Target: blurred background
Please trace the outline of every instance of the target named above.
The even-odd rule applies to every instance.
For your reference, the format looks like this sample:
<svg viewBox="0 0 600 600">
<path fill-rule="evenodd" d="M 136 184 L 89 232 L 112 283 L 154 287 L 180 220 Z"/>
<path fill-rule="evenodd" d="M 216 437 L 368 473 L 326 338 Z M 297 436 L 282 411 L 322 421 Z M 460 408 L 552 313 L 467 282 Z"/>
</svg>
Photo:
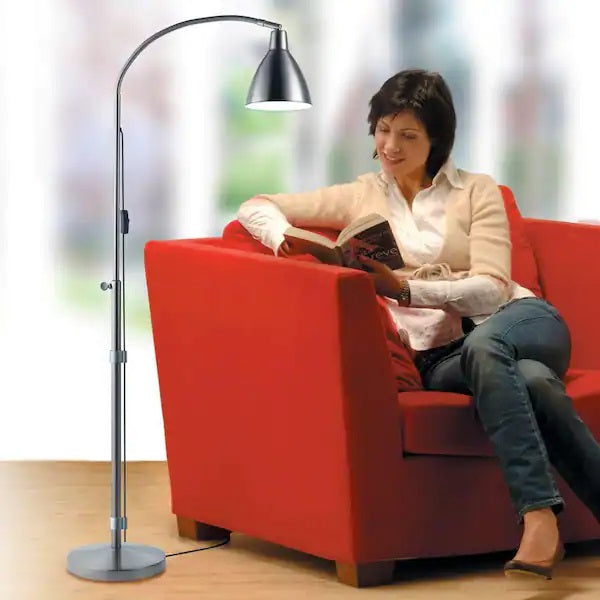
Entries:
<svg viewBox="0 0 600 600">
<path fill-rule="evenodd" d="M 123 84 L 125 201 L 132 223 L 126 240 L 127 374 L 127 457 L 131 460 L 165 460 L 161 411 L 143 267 L 143 244 L 150 239 L 218 236 L 241 202 L 259 192 L 300 191 L 354 179 L 358 174 L 378 169 L 366 120 L 369 99 L 386 79 L 403 68 L 418 67 L 439 71 L 451 86 L 459 119 L 453 159 L 462 169 L 489 173 L 499 182 L 511 186 L 524 216 L 575 221 L 599 221 L 600 207 L 590 178 L 596 168 L 596 140 L 600 127 L 596 66 L 600 40 L 583 0 L 210 0 L 22 0 L 0 0 L 0 374 L 1 378 L 0 460 L 39 459 L 110 460 L 110 294 L 101 292 L 99 282 L 112 280 L 114 91 L 118 73 L 133 50 L 152 33 L 179 20 L 217 14 L 243 14 L 280 22 L 288 31 L 290 49 L 308 80 L 315 108 L 297 113 L 271 114 L 244 110 L 245 94 L 255 69 L 268 47 L 269 30 L 244 23 L 216 23 L 187 28 L 156 41 L 135 61 Z"/>
</svg>

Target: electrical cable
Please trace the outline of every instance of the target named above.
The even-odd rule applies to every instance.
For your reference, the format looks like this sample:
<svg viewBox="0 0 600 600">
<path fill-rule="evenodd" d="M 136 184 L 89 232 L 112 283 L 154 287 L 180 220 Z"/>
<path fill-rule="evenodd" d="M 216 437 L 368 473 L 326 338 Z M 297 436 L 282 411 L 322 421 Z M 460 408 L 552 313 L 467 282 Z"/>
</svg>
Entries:
<svg viewBox="0 0 600 600">
<path fill-rule="evenodd" d="M 165 555 L 166 558 L 179 555 L 192 553 L 211 549 L 220 547 L 229 543 L 230 539 L 228 539 L 214 545 L 203 548 L 198 549 L 179 552 L 168 554 Z"/>
</svg>

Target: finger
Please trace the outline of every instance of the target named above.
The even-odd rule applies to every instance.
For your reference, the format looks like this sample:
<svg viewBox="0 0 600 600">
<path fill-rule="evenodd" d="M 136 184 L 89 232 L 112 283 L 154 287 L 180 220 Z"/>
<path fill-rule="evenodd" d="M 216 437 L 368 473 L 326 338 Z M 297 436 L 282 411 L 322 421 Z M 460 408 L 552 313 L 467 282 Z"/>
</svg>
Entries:
<svg viewBox="0 0 600 600">
<path fill-rule="evenodd" d="M 385 270 L 385 265 L 378 261 L 370 258 L 363 255 L 358 255 L 358 260 L 362 263 L 377 271 Z"/>
<path fill-rule="evenodd" d="M 358 254 L 357 257 L 359 260 L 363 261 L 367 264 L 371 264 L 375 263 L 379 264 L 379 261 L 377 261 L 368 257 L 367 256 L 362 254 Z"/>
</svg>

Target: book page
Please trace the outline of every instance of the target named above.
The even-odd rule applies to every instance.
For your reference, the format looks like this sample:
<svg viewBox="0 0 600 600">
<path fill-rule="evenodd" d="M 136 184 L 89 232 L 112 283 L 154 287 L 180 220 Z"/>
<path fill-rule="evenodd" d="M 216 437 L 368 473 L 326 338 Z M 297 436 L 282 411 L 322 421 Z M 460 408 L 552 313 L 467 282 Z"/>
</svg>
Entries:
<svg viewBox="0 0 600 600">
<path fill-rule="evenodd" d="M 284 232 L 284 238 L 290 243 L 302 254 L 310 254 L 325 264 L 336 265 L 342 265 L 341 251 L 336 246 L 334 242 L 321 235 L 312 232 L 291 227 Z M 301 234 L 295 233 L 299 231 Z"/>
<path fill-rule="evenodd" d="M 337 239 L 337 243 L 339 246 L 343 245 L 346 241 L 353 237 L 358 233 L 367 229 L 375 225 L 386 221 L 386 219 L 381 215 L 377 213 L 371 213 L 371 214 L 361 217 L 353 221 L 341 231 Z"/>
<path fill-rule="evenodd" d="M 284 235 L 286 239 L 290 238 L 294 240 L 304 240 L 312 242 L 312 243 L 321 245 L 327 248 L 333 248 L 336 246 L 336 242 L 331 240 L 324 236 L 305 229 L 291 226 L 284 231 Z"/>
</svg>

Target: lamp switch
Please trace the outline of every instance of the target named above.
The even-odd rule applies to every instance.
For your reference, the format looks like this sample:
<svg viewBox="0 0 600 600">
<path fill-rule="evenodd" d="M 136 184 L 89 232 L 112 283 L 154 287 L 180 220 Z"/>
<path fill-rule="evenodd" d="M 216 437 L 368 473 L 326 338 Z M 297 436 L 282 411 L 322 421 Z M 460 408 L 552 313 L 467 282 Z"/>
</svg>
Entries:
<svg viewBox="0 0 600 600">
<path fill-rule="evenodd" d="M 129 233 L 129 218 L 128 211 L 124 209 L 122 210 L 121 211 L 121 231 L 124 235 L 125 234 Z"/>
</svg>

